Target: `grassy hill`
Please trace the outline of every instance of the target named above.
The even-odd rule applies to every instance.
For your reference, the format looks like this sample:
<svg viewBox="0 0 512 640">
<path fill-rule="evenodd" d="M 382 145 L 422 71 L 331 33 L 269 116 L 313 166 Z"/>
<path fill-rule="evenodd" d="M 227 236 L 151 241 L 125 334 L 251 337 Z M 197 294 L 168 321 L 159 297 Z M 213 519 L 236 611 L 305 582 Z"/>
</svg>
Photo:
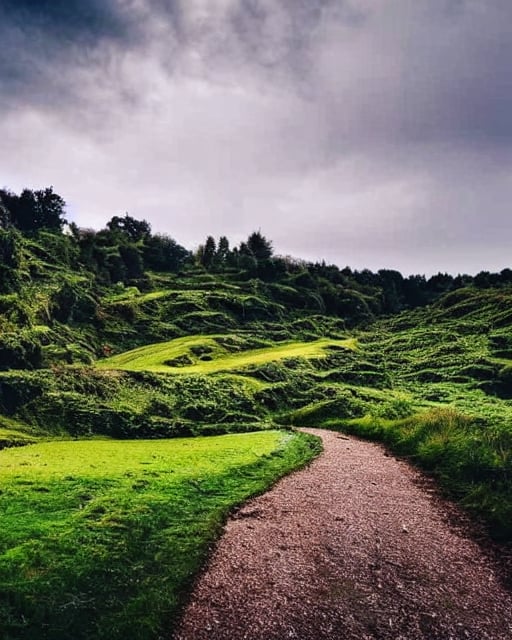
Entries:
<svg viewBox="0 0 512 640">
<path fill-rule="evenodd" d="M 103 369 L 137 371 L 148 371 L 173 374 L 204 375 L 221 371 L 234 371 L 280 361 L 284 362 L 298 358 L 309 359 L 324 358 L 329 350 L 336 350 L 341 348 L 354 349 L 356 345 L 356 339 L 337 340 L 321 339 L 308 342 L 267 343 L 263 348 L 246 348 L 248 341 L 231 334 L 220 334 L 211 336 L 191 336 L 174 340 L 169 342 L 150 345 L 126 352 L 99 362 L 97 366 Z"/>
<path fill-rule="evenodd" d="M 247 460 L 236 461 L 230 498 L 225 500 L 207 475 L 191 482 L 185 478 L 180 489 L 194 492 L 195 519 L 207 534 L 197 537 L 193 561 L 172 593 L 176 603 L 227 509 L 252 491 L 259 490 L 282 473 L 310 459 L 317 451 L 313 442 L 273 431 L 300 426 L 322 426 L 375 438 L 433 474 L 445 491 L 486 522 L 495 538 L 512 543 L 512 286 L 489 278 L 481 282 L 435 280 L 420 304 L 405 301 L 406 286 L 392 273 L 358 273 L 271 259 L 208 267 L 190 260 L 175 270 L 128 269 L 135 256 L 147 255 L 143 239 L 130 244 L 108 236 L 90 239 L 42 232 L 30 236 L 0 230 L 0 449 L 0 467 L 11 474 L 1 480 L 0 506 L 14 514 L 33 509 L 34 521 L 9 525 L 0 554 L 0 611 L 7 622 L 2 638 L 38 638 L 24 620 L 55 621 L 49 611 L 75 611 L 73 635 L 88 611 L 90 585 L 73 591 L 77 577 L 72 570 L 77 539 L 94 545 L 101 537 L 101 563 L 120 562 L 122 545 L 137 545 L 129 532 L 136 522 L 142 536 L 153 520 L 146 520 L 143 502 L 162 505 L 163 467 L 138 466 L 138 455 L 156 455 L 174 447 L 201 450 L 200 440 L 167 442 L 168 438 L 233 434 L 231 449 L 243 452 L 248 432 L 263 431 L 268 445 L 255 472 L 258 478 L 244 494 L 242 479 Z M 136 594 L 132 612 L 125 611 L 113 595 L 102 619 L 109 638 L 122 637 L 124 626 L 148 604 Z M 52 510 L 86 528 L 68 538 L 48 534 Z M 87 456 L 101 458 L 96 446 L 109 451 L 101 480 L 83 471 Z M 43 591 L 50 554 L 63 558 L 50 589 L 61 597 Z M 153 638 L 164 614 L 156 607 L 137 637 Z M 127 570 L 144 584 L 153 576 L 151 563 L 139 566 L 134 558 Z M 101 577 L 108 591 L 129 577 L 119 569 L 119 576 Z M 67 485 L 77 488 L 73 505 L 61 502 Z M 153 521 L 170 533 L 177 530 L 171 513 L 167 522 Z M 134 486 L 145 499 L 135 503 L 127 498 Z M 54 456 L 43 473 L 38 465 L 47 455 Z M 10 577 L 24 568 L 15 590 Z M 50 638 L 70 637 L 65 627 Z M 175 470 L 177 478 L 192 463 Z M 72 592 L 69 606 L 61 598 Z M 206 509 L 210 495 L 217 499 Z"/>
<path fill-rule="evenodd" d="M 152 441 L 143 440 L 117 441 L 109 440 L 45 442 L 28 447 L 0 451 L 0 477 L 2 513 L 0 536 L 0 634 L 3 639 L 40 640 L 148 638 L 160 637 L 160 631 L 171 628 L 176 613 L 211 544 L 217 536 L 229 509 L 249 496 L 267 489 L 278 477 L 310 459 L 318 449 L 312 438 L 273 431 L 211 438 Z"/>
<path fill-rule="evenodd" d="M 322 281 L 312 268 L 294 264 L 269 281 L 258 277 L 258 271 L 228 267 L 212 271 L 193 263 L 178 273 L 146 271 L 126 282 L 105 283 L 103 276 L 80 261 L 80 244 L 65 236 L 42 232 L 30 237 L 13 233 L 15 264 L 8 272 L 11 291 L 0 295 L 0 407 L 3 444 L 16 444 L 47 436 L 163 437 L 238 432 L 280 425 L 320 425 L 351 430 L 381 438 L 438 474 L 447 487 L 489 518 L 496 534 L 510 536 L 509 515 L 501 495 L 510 481 L 510 399 L 512 395 L 512 288 L 508 285 L 483 287 L 465 286 L 439 294 L 432 304 L 381 317 L 375 298 L 391 294 L 384 287 L 379 290 L 355 280 L 338 285 L 337 297 L 352 300 L 345 313 L 327 313 Z M 435 423 L 432 448 L 427 444 L 424 420 Z M 476 497 L 485 479 L 486 491 L 500 496 L 498 501 Z M 466 443 L 452 452 L 451 429 Z M 113 255 L 121 248 L 114 244 L 106 253 Z"/>
</svg>

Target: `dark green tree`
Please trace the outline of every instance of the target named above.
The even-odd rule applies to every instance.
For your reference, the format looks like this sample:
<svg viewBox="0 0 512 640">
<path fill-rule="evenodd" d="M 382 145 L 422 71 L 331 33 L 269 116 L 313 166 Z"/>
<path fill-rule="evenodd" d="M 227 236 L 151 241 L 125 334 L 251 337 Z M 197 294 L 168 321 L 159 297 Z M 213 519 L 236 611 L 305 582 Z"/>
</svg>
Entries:
<svg viewBox="0 0 512 640">
<path fill-rule="evenodd" d="M 134 218 L 126 213 L 124 217 L 114 216 L 107 224 L 107 228 L 114 233 L 117 232 L 124 234 L 127 238 L 133 242 L 137 242 L 143 240 L 151 235 L 151 225 L 145 220 L 138 220 Z"/>
<path fill-rule="evenodd" d="M 260 231 L 253 232 L 248 238 L 246 245 L 247 249 L 257 261 L 268 260 L 272 257 L 273 253 L 272 243 L 263 236 Z M 241 250 L 242 252 L 242 245 Z"/>
<path fill-rule="evenodd" d="M 61 196 L 53 192 L 53 187 L 49 187 L 35 192 L 39 226 L 41 228 L 61 231 L 65 223 L 64 212 L 66 204 Z"/>
<path fill-rule="evenodd" d="M 237 266 L 241 269 L 246 270 L 249 274 L 256 275 L 258 264 L 257 260 L 253 253 L 246 242 L 242 242 L 239 247 L 237 257 Z"/>
<path fill-rule="evenodd" d="M 483 270 L 476 274 L 474 278 L 474 286 L 478 288 L 489 288 L 492 284 L 492 274 L 488 271 Z"/>
<path fill-rule="evenodd" d="M 0 228 L 5 229 L 9 227 L 10 221 L 10 215 L 6 205 L 3 203 L 2 196 L 2 192 L 0 189 Z"/>
<path fill-rule="evenodd" d="M 379 284 L 382 288 L 383 312 L 386 313 L 396 313 L 403 309 L 404 304 L 403 285 L 404 280 L 402 274 L 396 270 L 382 269 L 378 271 Z"/>
<path fill-rule="evenodd" d="M 453 276 L 447 273 L 443 273 L 439 272 L 439 273 L 430 277 L 427 282 L 427 287 L 431 293 L 436 297 L 445 293 L 452 290 L 454 280 Z"/>
<path fill-rule="evenodd" d="M 205 243 L 200 259 L 201 263 L 206 269 L 210 269 L 213 265 L 215 260 L 217 250 L 215 241 L 212 236 L 208 236 Z"/>
<path fill-rule="evenodd" d="M 144 243 L 143 252 L 144 262 L 147 268 L 159 271 L 178 272 L 190 257 L 190 252 L 180 245 L 170 236 L 163 234 L 156 234 L 147 238 Z"/>
<path fill-rule="evenodd" d="M 20 283 L 20 272 L 19 268 L 21 263 L 21 238 L 19 232 L 14 229 L 10 229 L 6 230 L 0 229 L 0 294 L 7 293 L 16 291 L 19 287 Z"/>
<path fill-rule="evenodd" d="M 125 265 L 127 279 L 134 279 L 141 278 L 144 273 L 144 264 L 140 248 L 133 244 L 128 244 L 119 246 L 119 253 Z"/>
<path fill-rule="evenodd" d="M 224 266 L 227 262 L 230 251 L 229 241 L 226 236 L 221 236 L 219 239 L 215 259 L 215 263 L 220 266 Z"/>
<path fill-rule="evenodd" d="M 8 222 L 23 232 L 32 232 L 44 229 L 60 232 L 66 221 L 64 216 L 65 202 L 62 197 L 54 192 L 52 186 L 41 190 L 33 191 L 25 188 L 19 196 L 7 190 L 0 190 L 0 198 L 4 211 L 2 218 L 8 217 Z"/>
<path fill-rule="evenodd" d="M 428 300 L 425 275 L 411 275 L 405 279 L 404 278 L 403 286 L 405 301 L 407 308 L 415 308 L 428 303 Z"/>
<path fill-rule="evenodd" d="M 500 280 L 501 284 L 511 284 L 512 282 L 512 270 L 509 268 L 504 268 L 500 273 Z M 463 276 L 458 276 L 461 277 Z"/>
</svg>

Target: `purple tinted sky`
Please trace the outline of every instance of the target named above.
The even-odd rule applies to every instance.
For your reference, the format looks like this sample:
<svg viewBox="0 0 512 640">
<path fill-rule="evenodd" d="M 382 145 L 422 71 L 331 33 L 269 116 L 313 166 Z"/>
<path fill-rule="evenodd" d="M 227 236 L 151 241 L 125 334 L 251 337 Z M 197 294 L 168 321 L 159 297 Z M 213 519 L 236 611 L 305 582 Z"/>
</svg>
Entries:
<svg viewBox="0 0 512 640">
<path fill-rule="evenodd" d="M 257 228 L 274 241 L 276 252 L 361 268 L 396 268 L 406 273 L 467 272 L 511 266 L 512 201 L 512 3 L 508 0 L 136 0 L 0 0 L 0 185 L 16 190 L 52 185 L 68 202 L 69 217 L 83 226 L 101 228 L 110 217 L 125 213 L 150 221 L 154 231 L 166 232 L 191 249 L 207 236 L 224 234 L 236 243 Z"/>
</svg>

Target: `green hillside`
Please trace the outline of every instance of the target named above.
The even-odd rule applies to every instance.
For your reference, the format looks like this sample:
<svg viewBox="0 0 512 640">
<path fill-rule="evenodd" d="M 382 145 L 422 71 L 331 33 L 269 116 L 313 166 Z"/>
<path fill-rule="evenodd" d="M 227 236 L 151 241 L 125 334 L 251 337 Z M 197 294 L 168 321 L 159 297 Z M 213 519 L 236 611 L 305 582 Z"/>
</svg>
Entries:
<svg viewBox="0 0 512 640">
<path fill-rule="evenodd" d="M 185 252 L 178 271 L 153 271 L 144 267 L 145 239 L 129 240 L 121 233 L 89 238 L 99 256 L 91 260 L 92 251 L 78 231 L 69 236 L 42 231 L 26 236 L 13 229 L 3 231 L 4 253 L 13 256 L 3 271 L 9 275 L 0 298 L 0 410 L 3 416 L 2 443 L 16 445 L 41 437 L 92 436 L 160 438 L 248 431 L 275 426 L 323 425 L 381 438 L 436 474 L 451 492 L 488 519 L 496 536 L 510 537 L 510 421 L 512 338 L 512 290 L 506 279 L 435 278 L 421 285 L 430 304 L 415 307 L 403 279 L 400 290 L 396 274 L 359 272 L 284 260 L 268 254 L 261 260 L 245 258 L 209 267 Z M 115 281 L 99 265 L 124 255 L 140 257 L 138 277 Z M 396 313 L 384 313 L 393 298 L 398 305 Z"/>
<path fill-rule="evenodd" d="M 195 257 L 169 239 L 146 234 L 129 235 L 117 218 L 116 227 L 88 233 L 75 229 L 70 235 L 44 230 L 22 235 L 14 227 L 0 232 L 3 278 L 0 299 L 0 409 L 3 418 L 1 442 L 15 445 L 45 437 L 92 436 L 164 438 L 176 436 L 240 432 L 276 426 L 321 425 L 355 431 L 383 439 L 437 474 L 443 483 L 469 506 L 486 515 L 496 535 L 510 536 L 510 514 L 501 495 L 510 481 L 510 414 L 512 347 L 512 292 L 507 273 L 454 278 L 439 275 L 428 280 L 385 271 L 375 274 L 279 258 L 272 254 L 271 243 L 258 233 L 252 255 L 243 244 L 221 258 L 206 256 L 202 248 Z M 462 435 L 467 452 L 453 451 L 449 430 Z M 161 271 L 150 270 L 161 247 L 167 248 L 172 259 L 160 258 Z M 438 424 L 427 438 L 425 420 Z"/>
<path fill-rule="evenodd" d="M 185 568 L 172 596 L 177 605 L 228 508 L 252 492 L 261 490 L 283 473 L 308 461 L 319 450 L 313 439 L 287 433 L 299 426 L 321 426 L 374 438 L 429 471 L 448 494 L 485 521 L 494 538 L 512 543 L 512 271 L 474 276 L 404 276 L 392 270 L 360 271 L 275 256 L 270 242 L 257 231 L 237 247 L 209 237 L 194 255 L 167 236 L 153 235 L 148 224 L 128 217 L 112 219 L 102 231 L 82 230 L 70 225 L 64 234 L 62 220 L 53 227 L 20 231 L 14 223 L 0 228 L 0 449 L 0 469 L 15 475 L 0 479 L 0 504 L 3 514 L 31 511 L 34 521 L 8 524 L 0 554 L 0 610 L 7 625 L 0 634 L 7 639 L 39 638 L 28 620 L 44 621 L 66 603 L 45 592 L 48 553 L 62 572 L 48 579 L 60 594 L 74 593 L 73 637 L 88 611 L 87 588 L 73 587 L 74 537 L 47 537 L 52 516 L 88 525 L 81 510 L 92 514 L 93 527 L 84 537 L 92 544 L 106 535 L 100 554 L 104 564 L 119 562 L 119 548 L 133 544 L 126 522 L 158 540 L 152 524 L 174 534 L 177 521 L 146 520 L 143 504 L 127 498 L 135 486 L 151 504 L 162 505 L 160 478 L 164 468 L 131 469 L 139 451 L 153 451 L 157 459 L 172 437 L 180 448 L 194 436 L 234 435 L 232 449 L 244 453 L 244 433 L 265 431 L 269 451 L 254 456 L 254 484 L 238 486 L 249 462 L 240 459 L 228 473 L 232 483 L 226 499 L 208 475 L 180 485 L 179 491 L 193 491 L 194 518 L 202 532 L 190 552 L 195 560 Z M 123 637 L 127 622 L 149 605 L 137 595 L 129 616 L 113 595 L 101 616 L 109 638 Z M 102 482 L 84 474 L 80 461 L 98 456 L 96 443 L 110 452 L 102 462 Z M 137 638 L 155 638 L 166 614 L 155 607 Z M 153 567 L 131 566 L 143 585 L 152 579 Z M 30 451 L 53 458 L 41 476 Z M 76 488 L 76 503 L 61 502 L 68 482 Z M 116 577 L 103 572 L 100 578 L 115 593 Z M 125 467 L 123 450 L 136 457 Z M 68 628 L 50 638 L 68 638 Z M 13 588 L 13 575 L 23 575 Z M 115 500 L 104 498 L 113 489 Z"/>
<path fill-rule="evenodd" d="M 235 335 L 221 334 L 210 336 L 192 336 L 176 339 L 169 342 L 150 345 L 126 352 L 99 362 L 97 366 L 103 369 L 118 369 L 132 371 L 149 371 L 163 373 L 177 373 L 193 375 L 200 375 L 226 371 L 240 370 L 249 367 L 256 367 L 278 361 L 285 361 L 296 358 L 311 359 L 324 358 L 329 351 L 342 348 L 354 349 L 357 343 L 355 339 L 338 340 L 320 339 L 309 342 L 288 342 L 276 344 L 269 344 L 263 348 L 254 349 L 244 348 L 244 341 Z"/>
</svg>

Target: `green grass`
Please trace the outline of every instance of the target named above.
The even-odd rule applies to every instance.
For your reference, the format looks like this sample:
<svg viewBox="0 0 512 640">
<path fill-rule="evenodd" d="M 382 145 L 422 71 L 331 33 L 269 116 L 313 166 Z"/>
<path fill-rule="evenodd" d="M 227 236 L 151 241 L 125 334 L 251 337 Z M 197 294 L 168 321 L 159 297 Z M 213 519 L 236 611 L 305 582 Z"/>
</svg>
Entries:
<svg viewBox="0 0 512 640">
<path fill-rule="evenodd" d="M 96 441 L 50 442 L 0 451 L 0 637 L 4 640 L 153 639 L 171 631 L 174 618 L 194 575 L 198 570 L 229 509 L 254 494 L 263 491 L 281 475 L 309 461 L 319 450 L 318 439 L 290 432 L 267 431 L 258 433 L 166 441 Z"/>
<path fill-rule="evenodd" d="M 96 366 L 106 369 L 119 369 L 133 371 L 148 371 L 166 373 L 197 374 L 205 374 L 223 371 L 236 370 L 282 360 L 300 358 L 312 359 L 325 357 L 329 349 L 338 348 L 352 350 L 356 349 L 357 341 L 353 338 L 341 340 L 321 339 L 309 342 L 288 342 L 257 349 L 249 349 L 232 354 L 215 339 L 225 336 L 189 336 L 128 351 L 99 362 Z"/>
<path fill-rule="evenodd" d="M 0 449 L 7 447 L 15 446 L 19 446 L 32 443 L 36 441 L 36 438 L 30 436 L 23 432 L 13 429 L 4 428 L 0 427 Z"/>
<path fill-rule="evenodd" d="M 143 278 L 110 285 L 103 270 L 98 279 L 85 269 L 76 270 L 75 249 L 64 239 L 43 234 L 38 238 L 17 239 L 20 263 L 12 281 L 4 278 L 0 304 L 0 364 L 11 369 L 0 374 L 0 447 L 24 444 L 33 438 L 104 435 L 126 438 L 158 438 L 251 430 L 279 423 L 346 428 L 382 440 L 436 474 L 445 488 L 486 519 L 493 534 L 512 538 L 511 514 L 510 426 L 512 421 L 512 287 L 488 288 L 468 287 L 441 296 L 430 306 L 372 321 L 382 312 L 382 292 L 372 286 L 354 287 L 350 280 L 338 282 L 323 298 L 318 293 L 325 286 L 292 269 L 272 283 L 238 272 L 211 273 L 188 267 L 180 274 L 145 273 Z M 464 420 L 446 420 L 435 413 L 439 409 L 470 417 L 470 430 Z M 108 352 L 118 355 L 94 365 L 97 358 Z M 347 327 L 353 327 L 359 342 L 348 339 Z M 329 317 L 321 314 L 328 309 L 338 315 Z"/>
</svg>

